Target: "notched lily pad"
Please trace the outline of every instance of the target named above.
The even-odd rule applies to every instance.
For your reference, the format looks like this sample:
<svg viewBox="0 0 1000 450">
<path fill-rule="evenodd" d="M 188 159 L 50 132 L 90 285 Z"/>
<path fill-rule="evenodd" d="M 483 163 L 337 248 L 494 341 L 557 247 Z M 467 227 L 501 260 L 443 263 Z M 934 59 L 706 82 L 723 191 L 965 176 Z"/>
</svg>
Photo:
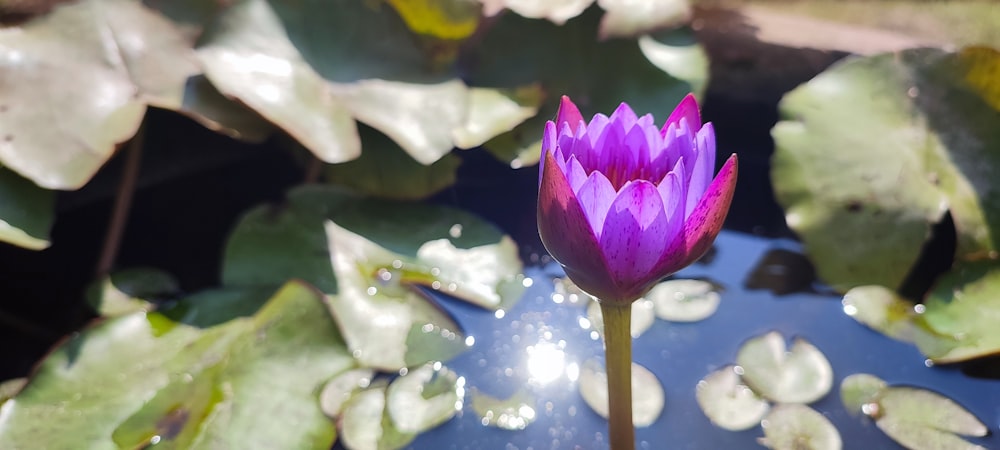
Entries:
<svg viewBox="0 0 1000 450">
<path fill-rule="evenodd" d="M 698 280 L 675 279 L 662 282 L 653 287 L 645 297 L 654 303 L 657 317 L 664 320 L 678 322 L 694 322 L 702 320 L 712 315 L 718 308 L 721 298 L 717 287 L 708 281 Z"/>
<path fill-rule="evenodd" d="M 779 332 L 772 332 L 747 340 L 737 354 L 737 363 L 744 371 L 743 378 L 754 391 L 767 399 L 781 403 L 810 403 L 823 397 L 831 390 L 833 379 L 833 371 L 828 361 L 818 349 L 802 338 L 796 338 L 790 348 L 786 350 L 785 338 Z"/>
<path fill-rule="evenodd" d="M 651 426 L 659 417 L 663 409 L 665 396 L 663 388 L 656 376 L 647 369 L 636 363 L 632 363 L 632 398 L 633 420 L 634 425 L 639 428 Z M 589 359 L 581 366 L 578 385 L 581 395 L 586 403 L 601 417 L 608 418 L 609 412 L 609 401 L 607 385 L 607 376 L 603 365 L 595 359 Z"/>
<path fill-rule="evenodd" d="M 842 303 L 844 312 L 859 322 L 873 329 L 893 338 L 904 341 L 912 341 L 914 333 L 912 320 L 917 314 L 913 303 L 901 297 L 890 289 L 880 286 L 861 286 L 850 289 L 844 296 Z"/>
<path fill-rule="evenodd" d="M 471 396 L 471 408 L 479 417 L 482 425 L 508 430 L 522 430 L 535 421 L 537 414 L 535 407 L 536 399 L 529 393 L 523 389 L 504 399 L 496 398 L 474 390 Z"/>
<path fill-rule="evenodd" d="M 375 374 L 374 370 L 370 369 L 352 369 L 344 372 L 334 377 L 325 384 L 320 394 L 320 407 L 327 416 L 331 418 L 335 418 L 339 417 L 345 404 L 351 397 L 355 393 L 370 386 Z"/>
<path fill-rule="evenodd" d="M 633 303 L 631 308 L 630 333 L 633 339 L 638 338 L 654 324 L 656 317 L 654 304 L 651 300 L 639 299 Z M 602 312 L 599 303 L 595 300 L 588 305 L 587 312 L 587 318 L 591 324 L 591 328 L 595 330 L 603 336 L 604 330 L 604 326 Z"/>
<path fill-rule="evenodd" d="M 885 381 L 875 376 L 868 374 L 859 373 L 850 375 L 844 378 L 840 386 L 841 395 L 841 399 L 846 409 L 853 414 L 863 414 L 868 415 L 874 413 L 872 408 L 877 407 L 877 402 L 883 392 L 887 387 Z"/>
<path fill-rule="evenodd" d="M 435 427 L 449 420 L 463 407 L 465 392 L 465 379 L 438 362 L 425 364 L 408 372 L 391 383 L 386 392 L 387 411 L 396 429 L 401 432 L 418 434 Z"/>
<path fill-rule="evenodd" d="M 809 407 L 801 404 L 781 404 L 774 407 L 761 423 L 765 436 L 759 440 L 762 445 L 775 450 L 840 450 L 842 446 L 842 441 L 838 431 L 826 417 Z"/>
<path fill-rule="evenodd" d="M 1000 263 L 992 260 L 957 264 L 950 273 L 943 276 L 925 300 L 923 313 L 916 320 L 917 332 L 914 340 L 923 353 L 937 363 L 950 363 L 1000 353 L 1000 330 L 996 325 L 1000 320 Z"/>
<path fill-rule="evenodd" d="M 758 425 L 769 409 L 769 403 L 761 398 L 742 382 L 735 366 L 729 365 L 711 373 L 698 383 L 696 393 L 696 398 L 702 411 L 717 427 L 732 431 L 739 431 L 749 429 Z"/>
<path fill-rule="evenodd" d="M 379 380 L 367 388 L 353 395 L 345 406 L 339 423 L 340 435 L 340 443 L 349 450 L 393 450 L 401 448 L 408 444 L 415 438 L 416 434 L 402 432 L 396 429 L 387 411 L 387 403 L 386 399 L 387 383 L 383 380 Z"/>
</svg>

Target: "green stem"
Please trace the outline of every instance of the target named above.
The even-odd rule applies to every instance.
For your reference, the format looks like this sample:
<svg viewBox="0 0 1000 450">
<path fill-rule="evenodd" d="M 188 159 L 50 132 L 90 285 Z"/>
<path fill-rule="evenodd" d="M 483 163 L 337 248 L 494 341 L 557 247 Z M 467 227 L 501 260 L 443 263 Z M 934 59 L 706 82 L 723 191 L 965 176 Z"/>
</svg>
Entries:
<svg viewBox="0 0 1000 450">
<path fill-rule="evenodd" d="M 634 450 L 634 429 L 632 416 L 631 353 L 632 338 L 630 329 L 631 313 L 631 302 L 620 303 L 600 302 L 603 317 L 607 378 L 609 401 L 609 440 L 611 450 Z"/>
</svg>

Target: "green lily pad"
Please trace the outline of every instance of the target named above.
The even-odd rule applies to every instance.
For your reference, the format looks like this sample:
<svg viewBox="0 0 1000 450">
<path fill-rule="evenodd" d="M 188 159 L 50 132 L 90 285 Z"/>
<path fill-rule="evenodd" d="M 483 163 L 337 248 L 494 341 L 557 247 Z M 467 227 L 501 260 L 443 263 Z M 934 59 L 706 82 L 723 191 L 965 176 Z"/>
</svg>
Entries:
<svg viewBox="0 0 1000 450">
<path fill-rule="evenodd" d="M 629 0 L 597 0 L 597 4 L 606 11 L 601 21 L 599 35 L 603 39 L 634 36 L 665 28 L 675 27 L 689 20 L 691 13 L 691 8 L 687 0 L 652 0 L 640 2 Z"/>
<path fill-rule="evenodd" d="M 535 407 L 535 398 L 523 388 L 509 397 L 502 399 L 490 396 L 475 390 L 471 395 L 471 408 L 479 417 L 482 425 L 508 430 L 522 430 L 535 421 L 537 414 Z"/>
<path fill-rule="evenodd" d="M 656 317 L 654 304 L 651 300 L 639 299 L 633 303 L 631 307 L 630 334 L 633 339 L 638 338 L 654 324 Z M 604 328 L 602 312 L 599 303 L 595 300 L 588 305 L 587 312 L 587 319 L 589 320 L 591 328 L 595 330 L 603 337 Z"/>
<path fill-rule="evenodd" d="M 465 380 L 438 362 L 426 364 L 408 372 L 391 383 L 386 392 L 386 409 L 396 429 L 403 433 L 411 433 L 418 434 L 436 427 L 452 418 L 463 406 L 465 390 Z"/>
<path fill-rule="evenodd" d="M 841 395 L 841 399 L 848 412 L 855 414 L 873 414 L 873 408 L 877 406 L 878 399 L 888 386 L 885 381 L 873 375 L 860 373 L 850 375 L 844 378 L 840 386 Z"/>
<path fill-rule="evenodd" d="M 845 313 L 859 322 L 873 329 L 896 339 L 909 342 L 914 339 L 913 319 L 917 314 L 913 303 L 901 297 L 891 290 L 882 286 L 860 286 L 851 289 L 844 296 L 842 303 Z"/>
<path fill-rule="evenodd" d="M 1 136 L 0 163 L 43 187 L 51 189 L 75 189 L 85 184 L 113 153 L 117 145 L 135 135 L 148 105 L 171 109 L 180 109 L 187 77 L 201 73 L 194 52 L 186 38 L 171 22 L 137 2 L 125 0 L 85 0 L 62 4 L 46 15 L 38 16 L 22 25 L 5 29 L 0 34 L 0 45 L 5 63 L 4 81 L 0 85 Z"/>
<path fill-rule="evenodd" d="M 158 269 L 144 268 L 133 268 L 114 273 L 96 282 L 89 287 L 86 295 L 88 304 L 103 317 L 112 317 L 130 314 L 137 311 L 148 311 L 154 308 L 151 301 L 176 296 L 180 291 L 180 286 L 173 276 Z"/>
<path fill-rule="evenodd" d="M 929 293 L 924 305 L 924 312 L 916 318 L 917 332 L 914 340 L 923 353 L 937 363 L 955 362 L 1000 353 L 1000 330 L 996 326 L 1000 318 L 1000 264 L 994 261 L 957 264 L 952 271 L 941 278 L 935 288 Z"/>
<path fill-rule="evenodd" d="M 662 282 L 653 287 L 645 296 L 654 304 L 656 316 L 664 320 L 678 322 L 696 322 L 709 317 L 716 311 L 721 301 L 721 297 L 715 285 L 709 282 L 700 280 L 675 279 Z"/>
<path fill-rule="evenodd" d="M 413 32 L 449 40 L 460 40 L 468 37 L 474 32 L 479 24 L 481 6 L 476 1 L 462 0 L 388 0 L 389 4 L 393 6 Z"/>
<path fill-rule="evenodd" d="M 753 338 L 744 343 L 737 355 L 737 363 L 743 370 L 742 379 L 757 393 L 763 397 L 779 403 L 810 403 L 823 397 L 831 390 L 833 379 L 833 371 L 825 356 L 814 346 L 802 338 L 796 338 L 791 347 L 787 351 L 784 337 L 779 332 L 770 332 L 764 335 Z"/>
<path fill-rule="evenodd" d="M 952 53 L 937 49 L 917 49 L 842 61 L 785 96 L 779 106 L 783 118 L 772 131 L 776 146 L 771 175 L 779 202 L 785 209 L 787 223 L 799 234 L 821 277 L 841 292 L 857 286 L 879 285 L 897 289 L 915 264 L 933 226 L 949 212 L 957 229 L 957 259 L 996 258 L 1000 233 L 1000 195 L 995 182 L 1000 173 L 1000 154 L 993 151 L 1000 143 L 1000 111 L 990 103 L 990 93 L 997 89 L 999 79 L 981 74 L 982 63 L 1000 62 L 1000 51 L 983 48 L 971 48 Z"/>
<path fill-rule="evenodd" d="M 659 418 L 664 407 L 665 397 L 663 387 L 655 375 L 647 369 L 633 362 L 631 371 L 633 420 L 634 426 L 640 428 L 650 426 Z M 580 370 L 578 386 L 582 397 L 587 405 L 602 417 L 609 418 L 609 400 L 607 384 L 607 376 L 603 365 L 595 359 L 586 360 Z"/>
<path fill-rule="evenodd" d="M 339 417 L 345 404 L 351 397 L 355 393 L 370 386 L 371 382 L 375 375 L 374 369 L 355 369 L 346 371 L 333 378 L 325 384 L 323 389 L 320 394 L 320 405 L 326 415 L 333 419 Z"/>
<path fill-rule="evenodd" d="M 9 399 L 14 397 L 17 393 L 21 391 L 28 381 L 28 378 L 24 377 L 20 378 L 13 378 L 0 382 L 0 406 Z"/>
<path fill-rule="evenodd" d="M 538 163 L 541 137 L 545 121 L 555 116 L 558 105 L 558 95 L 569 95 L 587 116 L 598 112 L 609 114 L 624 100 L 640 113 L 651 113 L 662 122 L 683 97 L 694 89 L 689 76 L 703 80 L 708 72 L 707 60 L 692 54 L 677 53 L 675 62 L 661 67 L 684 67 L 679 73 L 666 73 L 646 57 L 635 40 L 614 39 L 598 43 L 597 34 L 602 12 L 599 7 L 590 9 L 561 26 L 512 14 L 503 15 L 466 60 L 471 72 L 468 79 L 476 86 L 502 86 L 516 84 L 539 83 L 550 96 L 536 115 L 510 131 L 486 143 L 485 147 L 499 159 L 511 162 L 513 167 L 522 167 Z M 538 9 L 553 3 L 537 2 Z"/>
<path fill-rule="evenodd" d="M 50 245 L 49 234 L 54 218 L 55 197 L 54 192 L 40 188 L 32 182 L 5 168 L 0 167 L 0 198 L 5 199 L 0 204 L 0 241 L 10 243 L 27 249 L 38 250 L 46 248 Z"/>
<path fill-rule="evenodd" d="M 503 10 L 508 9 L 521 16 L 536 19 L 543 18 L 557 24 L 562 24 L 581 13 L 595 1 L 593 0 L 479 0 L 483 5 L 483 13 L 487 16 L 494 16 Z"/>
<path fill-rule="evenodd" d="M 713 424 L 726 430 L 735 431 L 747 430 L 758 425 L 770 409 L 768 402 L 760 397 L 744 384 L 736 370 L 736 366 L 728 365 L 708 375 L 697 384 L 696 399 L 701 409 Z"/>
<path fill-rule="evenodd" d="M 345 447 L 352 450 L 393 450 L 401 448 L 410 443 L 417 435 L 402 432 L 395 428 L 386 410 L 386 395 L 387 385 L 386 381 L 380 381 L 353 395 L 345 406 L 340 423 L 340 435 L 341 443 Z"/>
<path fill-rule="evenodd" d="M 762 422 L 765 437 L 758 439 L 762 445 L 775 450 L 840 450 L 843 444 L 838 431 L 825 416 L 807 406 L 799 404 L 781 404 L 774 407 Z"/>
</svg>

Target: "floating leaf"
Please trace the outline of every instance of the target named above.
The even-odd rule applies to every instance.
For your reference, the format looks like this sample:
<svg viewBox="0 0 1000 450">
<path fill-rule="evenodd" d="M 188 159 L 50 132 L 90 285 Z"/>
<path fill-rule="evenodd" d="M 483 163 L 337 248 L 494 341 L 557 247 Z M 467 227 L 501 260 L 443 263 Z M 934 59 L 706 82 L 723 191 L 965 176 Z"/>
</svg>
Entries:
<svg viewBox="0 0 1000 450">
<path fill-rule="evenodd" d="M 91 307 L 103 317 L 112 317 L 124 315 L 139 311 L 147 311 L 152 309 L 151 301 L 176 296 L 180 291 L 180 287 L 177 281 L 169 274 L 158 269 L 142 268 L 133 268 L 116 272 L 95 283 L 88 289 L 87 300 Z"/>
<path fill-rule="evenodd" d="M 0 241 L 10 243 L 27 249 L 38 250 L 46 248 L 50 245 L 49 234 L 54 218 L 55 196 L 54 192 L 40 188 L 32 182 L 9 170 L 0 166 L 0 198 L 5 199 L 0 204 Z"/>
<path fill-rule="evenodd" d="M 474 0 L 386 0 L 397 11 L 410 29 L 416 33 L 430 35 L 441 39 L 458 40 L 466 38 L 474 32 L 479 23 L 480 13 L 480 5 Z"/>
<path fill-rule="evenodd" d="M 537 84 L 531 84 L 519 88 L 511 89 L 498 89 L 470 88 L 468 114 L 464 124 L 453 130 L 453 138 L 457 147 L 464 148 L 473 148 L 482 145 L 490 139 L 503 133 L 508 132 L 522 122 L 536 115 L 544 96 L 542 88 Z"/>
<path fill-rule="evenodd" d="M 475 391 L 471 396 L 471 407 L 481 419 L 481 424 L 506 430 L 522 430 L 535 421 L 537 414 L 535 410 L 535 400 L 526 390 L 519 390 L 510 397 L 505 399 L 500 399 Z"/>
<path fill-rule="evenodd" d="M 967 50 L 953 54 L 937 49 L 917 49 L 843 61 L 786 95 L 779 106 L 784 118 L 772 131 L 776 145 L 771 174 L 777 198 L 786 211 L 786 222 L 799 234 L 821 277 L 840 291 L 863 285 L 879 285 L 898 289 L 915 264 L 933 227 L 949 212 L 957 232 L 957 258 L 966 259 L 994 258 L 1000 247 L 994 240 L 1000 233 L 1000 193 L 994 181 L 1000 176 L 1000 154 L 992 150 L 1000 144 L 1000 112 L 986 100 L 998 84 L 998 78 L 976 78 L 986 83 L 969 83 L 966 78 L 987 60 L 1000 61 L 1000 53 L 994 50 Z"/>
<path fill-rule="evenodd" d="M 459 378 L 457 374 L 443 366 L 440 362 L 425 364 L 408 372 L 391 383 L 386 392 L 386 409 L 396 429 L 403 433 L 412 433 L 417 434 L 433 428 L 451 419 L 462 407 L 464 399 L 464 378 Z"/>
<path fill-rule="evenodd" d="M 346 402 L 357 392 L 368 387 L 374 377 L 375 373 L 372 369 L 355 369 L 346 371 L 336 376 L 325 384 L 320 394 L 320 405 L 324 413 L 331 418 L 335 418 L 339 417 Z"/>
<path fill-rule="evenodd" d="M 904 299 L 891 290 L 881 286 L 860 286 L 851 289 L 844 296 L 842 301 L 844 312 L 859 322 L 886 335 L 902 341 L 911 341 L 914 333 L 912 319 L 916 315 L 913 303 Z"/>
<path fill-rule="evenodd" d="M 993 261 L 957 264 L 952 271 L 941 278 L 936 286 L 928 295 L 924 304 L 925 310 L 917 319 L 918 329 L 914 340 L 923 353 L 936 362 L 941 363 L 955 362 L 1000 353 L 1000 331 L 996 326 L 1000 318 L 1000 263 Z"/>
<path fill-rule="evenodd" d="M 634 426 L 639 428 L 651 426 L 659 417 L 664 407 L 664 393 L 663 388 L 656 376 L 647 369 L 636 363 L 632 363 L 631 381 L 632 385 L 632 398 L 633 420 Z M 601 364 L 595 359 L 586 360 L 580 371 L 578 387 L 584 400 L 600 417 L 608 418 L 609 412 L 609 401 L 607 385 L 607 375 Z"/>
<path fill-rule="evenodd" d="M 696 399 L 703 412 L 715 425 L 727 430 L 734 431 L 746 430 L 759 424 L 769 408 L 769 404 L 758 396 L 742 382 L 735 366 L 729 365 L 711 373 L 698 383 L 696 393 Z"/>
<path fill-rule="evenodd" d="M 14 397 L 17 393 L 21 391 L 28 381 L 28 378 L 24 377 L 20 378 L 13 378 L 0 382 L 0 406 L 9 399 Z"/>
<path fill-rule="evenodd" d="M 201 71 L 187 38 L 167 20 L 132 0 L 86 0 L 62 4 L 48 14 L 37 17 L 23 25 L 4 29 L 0 36 L 0 59 L 4 60 L 4 76 L 0 86 L 0 125 L 0 163 L 48 189 L 75 189 L 85 184 L 113 153 L 117 145 L 135 135 L 148 105 L 171 109 L 180 108 L 187 78 Z"/>
<path fill-rule="evenodd" d="M 744 343 L 737 354 L 737 363 L 743 370 L 743 380 L 757 393 L 763 397 L 779 403 L 810 403 L 821 398 L 829 392 L 832 386 L 833 374 L 830 364 L 820 351 L 804 339 L 796 338 L 791 347 L 786 351 L 785 340 L 779 332 L 771 332 L 764 335 L 753 338 Z"/>
<path fill-rule="evenodd" d="M 848 412 L 855 414 L 871 414 L 873 405 L 877 405 L 878 399 L 887 387 L 887 385 L 884 380 L 869 374 L 858 373 L 850 375 L 844 378 L 841 384 L 841 398 L 844 405 Z"/>
<path fill-rule="evenodd" d="M 542 18 L 547 19 L 556 24 L 562 24 L 581 13 L 595 1 L 593 0 L 478 0 L 484 5 L 483 13 L 487 16 L 493 16 L 506 8 L 524 17 L 537 19 Z"/>
<path fill-rule="evenodd" d="M 838 431 L 826 417 L 807 406 L 799 404 L 782 404 L 774 407 L 762 422 L 765 437 L 760 439 L 760 443 L 769 448 L 777 450 L 840 450 L 842 446 L 842 441 Z"/>
<path fill-rule="evenodd" d="M 630 333 L 633 339 L 638 338 L 654 324 L 656 316 L 654 304 L 651 300 L 639 299 L 633 303 L 631 308 Z M 604 330 L 603 315 L 598 301 L 593 301 L 588 305 L 587 312 L 587 319 L 590 321 L 591 327 L 603 336 Z"/>
<path fill-rule="evenodd" d="M 413 440 L 416 435 L 402 432 L 394 428 L 386 410 L 386 382 L 378 382 L 352 396 L 345 406 L 340 423 L 341 439 L 343 446 L 351 450 L 395 450 L 403 447 Z"/>
<path fill-rule="evenodd" d="M 662 282 L 653 287 L 645 297 L 654 303 L 656 316 L 664 320 L 679 322 L 694 322 L 702 320 L 712 315 L 717 310 L 721 297 L 712 283 L 701 280 L 674 279 Z"/>
<path fill-rule="evenodd" d="M 690 18 L 691 10 L 688 0 L 597 0 L 597 4 L 606 11 L 601 21 L 599 36 L 603 39 L 634 36 L 665 28 L 677 26 L 685 22 Z"/>
</svg>

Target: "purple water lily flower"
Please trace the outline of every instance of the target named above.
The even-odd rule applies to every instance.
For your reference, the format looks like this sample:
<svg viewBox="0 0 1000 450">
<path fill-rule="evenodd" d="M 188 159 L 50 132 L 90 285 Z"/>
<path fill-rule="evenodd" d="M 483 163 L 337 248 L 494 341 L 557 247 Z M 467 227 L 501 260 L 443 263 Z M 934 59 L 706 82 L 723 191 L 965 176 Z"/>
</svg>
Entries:
<svg viewBox="0 0 1000 450">
<path fill-rule="evenodd" d="M 730 205 L 737 177 L 737 157 L 731 155 L 714 179 L 715 137 L 711 123 L 702 124 L 697 103 L 692 95 L 682 100 L 661 129 L 657 128 L 651 115 L 638 116 L 623 102 L 610 117 L 598 114 L 587 124 L 572 100 L 564 96 L 555 122 L 549 121 L 545 128 L 542 148 L 537 219 L 542 242 L 553 258 L 563 265 L 568 276 L 582 289 L 604 302 L 627 303 L 639 298 L 661 279 L 694 262 L 708 250 L 721 228 Z"/>
</svg>

